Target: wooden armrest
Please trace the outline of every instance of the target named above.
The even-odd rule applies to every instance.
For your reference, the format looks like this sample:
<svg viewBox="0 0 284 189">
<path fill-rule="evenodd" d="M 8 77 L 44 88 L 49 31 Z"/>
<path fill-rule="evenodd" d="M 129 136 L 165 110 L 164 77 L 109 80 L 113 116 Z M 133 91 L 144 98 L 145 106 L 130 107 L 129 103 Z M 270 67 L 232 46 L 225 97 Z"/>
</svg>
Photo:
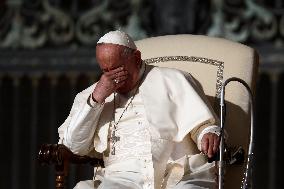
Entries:
<svg viewBox="0 0 284 189">
<path fill-rule="evenodd" d="M 41 165 L 51 165 L 49 164 L 55 165 L 56 175 L 56 189 L 64 189 L 64 182 L 65 178 L 68 174 L 68 170 L 69 166 L 70 163 L 77 164 L 84 164 L 88 163 L 92 165 L 93 166 L 99 166 L 104 167 L 104 164 L 102 159 L 93 158 L 88 156 L 82 156 L 74 154 L 73 152 L 68 149 L 65 145 L 61 144 L 43 144 L 40 149 L 38 156 L 38 160 Z"/>
</svg>

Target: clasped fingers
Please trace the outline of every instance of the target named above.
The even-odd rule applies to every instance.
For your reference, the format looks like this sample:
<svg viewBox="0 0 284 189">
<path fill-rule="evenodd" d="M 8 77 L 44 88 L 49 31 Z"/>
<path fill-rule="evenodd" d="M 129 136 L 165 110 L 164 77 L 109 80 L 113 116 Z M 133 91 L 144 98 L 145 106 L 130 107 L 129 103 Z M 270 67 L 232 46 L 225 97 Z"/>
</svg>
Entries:
<svg viewBox="0 0 284 189">
<path fill-rule="evenodd" d="M 126 80 L 128 77 L 128 72 L 122 67 L 121 67 L 105 72 L 104 72 L 97 84 L 94 90 L 93 95 L 98 101 L 102 101 L 119 88 L 125 84 Z"/>
<path fill-rule="evenodd" d="M 124 67 L 119 67 L 117 68 L 104 73 L 104 75 L 105 75 L 111 78 L 111 79 L 115 79 L 117 77 L 124 76 L 128 74 L 128 73 L 125 69 L 124 71 Z"/>
<path fill-rule="evenodd" d="M 205 133 L 203 137 L 201 142 L 202 152 L 203 152 L 208 155 L 209 158 L 213 157 L 216 152 L 218 151 L 220 139 L 219 140 L 219 136 L 213 133 Z"/>
</svg>

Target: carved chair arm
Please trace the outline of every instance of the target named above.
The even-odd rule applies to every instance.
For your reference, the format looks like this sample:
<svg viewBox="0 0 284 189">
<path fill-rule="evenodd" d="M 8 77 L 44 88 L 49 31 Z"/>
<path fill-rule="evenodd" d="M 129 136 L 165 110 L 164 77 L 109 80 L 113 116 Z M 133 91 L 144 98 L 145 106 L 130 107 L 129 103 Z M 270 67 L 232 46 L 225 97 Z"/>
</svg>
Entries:
<svg viewBox="0 0 284 189">
<path fill-rule="evenodd" d="M 87 156 L 83 156 L 77 155 L 75 154 L 64 145 L 62 144 L 43 144 L 40 149 L 38 156 L 38 160 L 41 165 L 49 165 L 51 164 L 55 166 L 56 174 L 56 189 L 64 189 L 64 182 L 65 178 L 68 174 L 68 170 L 69 166 L 70 163 L 77 164 L 84 164 L 88 163 L 92 165 L 93 166 L 99 166 L 103 167 L 104 165 L 103 160 Z"/>
</svg>

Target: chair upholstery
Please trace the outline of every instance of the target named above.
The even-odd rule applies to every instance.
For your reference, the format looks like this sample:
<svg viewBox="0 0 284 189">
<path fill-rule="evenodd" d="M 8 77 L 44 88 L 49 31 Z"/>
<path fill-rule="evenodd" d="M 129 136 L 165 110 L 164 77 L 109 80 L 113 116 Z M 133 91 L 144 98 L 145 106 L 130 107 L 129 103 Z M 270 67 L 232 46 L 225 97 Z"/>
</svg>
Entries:
<svg viewBox="0 0 284 189">
<path fill-rule="evenodd" d="M 222 82 L 231 77 L 237 77 L 242 79 L 249 85 L 251 89 L 255 88 L 258 63 L 258 56 L 254 49 L 242 44 L 219 38 L 208 37 L 206 36 L 184 34 L 186 35 L 172 35 L 149 38 L 141 40 L 136 42 L 137 47 L 141 51 L 142 59 L 148 64 L 179 69 L 191 73 L 194 77 L 201 85 L 206 95 L 217 113 L 219 112 L 219 99 Z M 248 94 L 244 87 L 238 83 L 230 83 L 226 88 L 226 93 L 225 97 L 227 113 L 225 126 L 229 136 L 228 141 L 228 146 L 242 146 L 247 149 L 249 130 L 250 125 L 249 100 Z M 239 188 L 241 184 L 241 180 L 243 173 L 244 166 L 233 166 L 226 169 L 225 182 L 225 188 Z"/>
</svg>

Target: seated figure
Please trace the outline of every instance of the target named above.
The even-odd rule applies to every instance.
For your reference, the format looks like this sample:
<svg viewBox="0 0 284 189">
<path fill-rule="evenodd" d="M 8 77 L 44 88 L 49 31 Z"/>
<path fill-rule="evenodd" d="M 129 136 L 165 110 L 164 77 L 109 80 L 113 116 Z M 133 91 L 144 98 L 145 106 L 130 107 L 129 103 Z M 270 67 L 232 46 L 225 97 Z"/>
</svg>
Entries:
<svg viewBox="0 0 284 189">
<path fill-rule="evenodd" d="M 95 188 L 106 189 L 148 189 L 172 188 L 179 189 L 216 188 L 216 173 L 215 162 L 208 163 L 208 157 L 212 158 L 218 150 L 220 129 L 216 124 L 218 120 L 200 88 L 190 74 L 174 69 L 164 68 L 147 65 L 141 59 L 141 55 L 130 36 L 121 31 L 111 31 L 99 39 L 96 49 L 96 58 L 103 73 L 99 81 L 78 94 L 75 98 L 72 108 L 68 117 L 59 129 L 59 143 L 66 145 L 73 153 L 98 157 L 104 160 L 105 168 L 95 168 L 94 179 L 89 181 L 81 181 L 74 187 L 81 189 Z M 188 140 L 189 136 L 193 140 Z"/>
</svg>

